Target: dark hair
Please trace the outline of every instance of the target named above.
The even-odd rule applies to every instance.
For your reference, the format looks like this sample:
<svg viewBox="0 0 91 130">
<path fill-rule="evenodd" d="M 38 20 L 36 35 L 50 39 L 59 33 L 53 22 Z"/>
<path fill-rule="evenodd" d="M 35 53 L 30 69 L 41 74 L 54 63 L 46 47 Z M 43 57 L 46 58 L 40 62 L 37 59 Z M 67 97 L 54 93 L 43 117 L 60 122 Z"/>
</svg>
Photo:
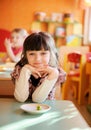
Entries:
<svg viewBox="0 0 91 130">
<path fill-rule="evenodd" d="M 50 34 L 43 32 L 39 32 L 37 33 L 33 33 L 26 38 L 23 45 L 23 49 L 22 56 L 21 60 L 17 63 L 18 65 L 23 66 L 28 63 L 26 56 L 26 52 L 29 51 L 34 51 L 32 50 L 38 51 L 42 49 L 47 50 L 49 50 L 51 54 L 50 63 L 51 64 L 54 66 L 56 66 L 53 64 L 57 64 L 57 51 L 55 45 L 54 40 Z M 51 63 L 52 61 L 56 63 Z"/>
</svg>

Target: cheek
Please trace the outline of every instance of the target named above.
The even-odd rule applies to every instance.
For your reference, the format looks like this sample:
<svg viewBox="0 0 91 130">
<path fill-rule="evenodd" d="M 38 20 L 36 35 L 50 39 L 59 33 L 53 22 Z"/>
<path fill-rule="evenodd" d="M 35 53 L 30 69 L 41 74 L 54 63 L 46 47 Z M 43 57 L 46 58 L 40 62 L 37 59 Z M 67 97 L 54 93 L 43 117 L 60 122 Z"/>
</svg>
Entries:
<svg viewBox="0 0 91 130">
<path fill-rule="evenodd" d="M 28 63 L 30 64 L 32 59 L 30 60 L 29 56 L 28 58 L 27 56 Z"/>
<path fill-rule="evenodd" d="M 47 57 L 43 59 L 45 63 L 47 63 L 48 64 L 50 60 L 50 56 Z"/>
<path fill-rule="evenodd" d="M 24 41 L 23 37 L 22 39 L 21 37 L 20 42 L 23 43 Z"/>
<path fill-rule="evenodd" d="M 21 39 L 17 39 L 17 41 L 20 45 L 23 41 Z"/>
<path fill-rule="evenodd" d="M 34 61 L 34 59 L 32 57 L 28 56 L 27 55 L 28 64 L 32 65 Z"/>
</svg>

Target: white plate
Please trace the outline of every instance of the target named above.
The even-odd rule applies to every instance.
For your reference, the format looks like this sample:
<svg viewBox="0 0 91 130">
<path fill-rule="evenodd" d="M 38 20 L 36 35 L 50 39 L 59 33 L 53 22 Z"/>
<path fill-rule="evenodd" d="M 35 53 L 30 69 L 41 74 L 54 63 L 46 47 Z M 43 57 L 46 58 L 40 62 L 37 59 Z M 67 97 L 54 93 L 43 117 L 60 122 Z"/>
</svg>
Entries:
<svg viewBox="0 0 91 130">
<path fill-rule="evenodd" d="M 50 110 L 51 108 L 51 107 L 45 104 L 31 103 L 22 105 L 21 106 L 20 108 L 25 111 L 32 114 L 41 114 L 46 112 Z M 40 110 L 37 110 L 37 107 L 40 106 Z"/>
<path fill-rule="evenodd" d="M 3 64 L 0 64 L 0 71 L 10 72 L 14 70 L 15 63 L 7 63 Z"/>
<path fill-rule="evenodd" d="M 14 70 L 14 68 L 8 68 L 4 67 L 3 66 L 2 71 L 10 72 Z"/>
</svg>

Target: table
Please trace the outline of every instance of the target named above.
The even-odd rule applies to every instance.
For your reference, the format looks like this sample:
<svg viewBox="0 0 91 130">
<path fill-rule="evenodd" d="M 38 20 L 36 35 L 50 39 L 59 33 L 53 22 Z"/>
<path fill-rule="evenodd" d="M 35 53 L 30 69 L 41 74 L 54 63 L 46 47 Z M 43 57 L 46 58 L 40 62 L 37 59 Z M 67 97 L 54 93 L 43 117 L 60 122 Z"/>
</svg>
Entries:
<svg viewBox="0 0 91 130">
<path fill-rule="evenodd" d="M 0 96 L 13 96 L 14 90 L 14 85 L 11 79 L 10 73 L 12 72 L 1 71 L 0 74 Z"/>
<path fill-rule="evenodd" d="M 86 64 L 86 74 L 89 75 L 89 95 L 88 104 L 91 104 L 91 60 L 89 63 L 89 60 Z"/>
<path fill-rule="evenodd" d="M 82 129 L 90 130 L 90 128 L 84 119 L 75 106 L 71 101 L 69 101 L 63 100 L 65 101 L 60 100 L 56 100 L 52 101 L 48 100 L 43 103 L 51 106 L 52 107 L 51 110 L 50 110 L 44 114 L 34 115 L 27 113 L 20 109 L 20 106 L 25 103 L 20 103 L 15 100 L 16 99 L 10 98 L 0 98 L 0 130 L 84 130 Z"/>
</svg>

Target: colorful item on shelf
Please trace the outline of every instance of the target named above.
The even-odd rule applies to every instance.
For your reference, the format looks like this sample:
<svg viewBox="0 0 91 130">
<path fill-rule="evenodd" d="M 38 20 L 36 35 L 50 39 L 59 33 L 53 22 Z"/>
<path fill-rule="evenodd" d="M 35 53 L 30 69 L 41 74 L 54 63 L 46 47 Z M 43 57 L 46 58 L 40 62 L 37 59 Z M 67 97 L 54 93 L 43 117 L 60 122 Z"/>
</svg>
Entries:
<svg viewBox="0 0 91 130">
<path fill-rule="evenodd" d="M 53 21 L 62 22 L 63 20 L 63 14 L 61 13 L 52 13 L 51 16 L 51 21 Z"/>
<path fill-rule="evenodd" d="M 34 21 L 31 26 L 31 32 L 37 32 L 41 31 L 41 25 L 38 21 Z"/>
<path fill-rule="evenodd" d="M 66 33 L 65 30 L 65 28 L 63 27 L 57 27 L 55 31 L 55 36 L 62 37 L 64 37 Z"/>
<path fill-rule="evenodd" d="M 69 22 L 73 22 L 74 21 L 73 14 L 71 13 L 65 13 L 64 16 L 64 20 L 63 21 L 67 23 Z"/>
<path fill-rule="evenodd" d="M 35 15 L 35 19 L 40 21 L 44 21 L 46 16 L 46 13 L 44 12 L 36 12 Z"/>
<path fill-rule="evenodd" d="M 78 37 L 74 35 L 69 35 L 71 36 L 67 36 L 66 41 L 67 42 L 67 46 L 80 46 L 81 44 L 81 38 Z"/>
</svg>

